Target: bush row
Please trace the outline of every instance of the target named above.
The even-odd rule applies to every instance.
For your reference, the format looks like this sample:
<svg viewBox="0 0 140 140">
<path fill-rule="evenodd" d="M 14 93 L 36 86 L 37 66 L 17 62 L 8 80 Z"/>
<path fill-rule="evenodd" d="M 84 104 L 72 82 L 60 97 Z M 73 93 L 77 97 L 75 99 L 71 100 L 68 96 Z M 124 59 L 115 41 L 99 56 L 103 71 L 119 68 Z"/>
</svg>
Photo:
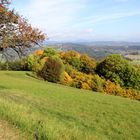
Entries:
<svg viewBox="0 0 140 140">
<path fill-rule="evenodd" d="M 64 85 L 75 87 L 77 88 L 91 90 L 108 94 L 119 96 L 128 97 L 128 98 L 140 100 L 139 91 L 134 89 L 139 89 L 139 77 L 137 72 L 135 68 L 130 65 L 129 65 L 128 61 L 123 58 L 122 56 L 118 55 L 113 55 L 109 56 L 104 60 L 98 64 L 96 63 L 95 59 L 92 58 L 85 54 L 80 54 L 76 51 L 58 52 L 55 50 L 50 48 L 48 49 L 35 51 L 33 55 L 31 55 L 27 58 L 28 68 L 35 72 L 38 76 L 43 78 L 45 80 L 52 82 L 56 82 L 60 83 Z"/>
<path fill-rule="evenodd" d="M 0 62 L 0 70 L 7 70 L 20 71 L 24 71 L 28 70 L 28 69 L 24 63 L 24 61 L 22 61 L 18 60 L 20 61 L 6 62 Z"/>
<path fill-rule="evenodd" d="M 133 66 L 126 60 L 120 55 L 111 55 L 101 62 L 97 64 L 95 59 L 92 58 L 85 54 L 79 54 L 78 52 L 72 51 L 62 52 L 58 52 L 54 49 L 50 48 L 48 48 L 44 50 L 38 50 L 33 53 L 23 60 L 21 61 L 12 62 L 4 63 L 0 63 L 0 69 L 13 70 L 29 70 L 31 71 L 39 77 L 50 82 L 59 83 L 65 85 L 83 89 L 91 90 L 108 94 L 119 96 L 128 97 L 128 98 L 140 100 L 140 73 L 139 69 Z"/>
<path fill-rule="evenodd" d="M 73 72 L 72 69 L 70 73 L 70 71 L 65 72 L 64 76 L 64 80 L 63 80 L 62 84 L 78 88 L 84 89 L 91 90 L 104 93 L 107 94 L 118 96 L 126 97 L 132 99 L 140 100 L 140 92 L 137 90 L 130 88 L 125 88 L 120 86 L 120 85 L 110 81 L 111 80 L 105 80 L 105 79 L 100 77 L 100 76 L 96 74 L 90 75 L 92 74 L 87 74 L 79 72 L 73 69 Z"/>
</svg>

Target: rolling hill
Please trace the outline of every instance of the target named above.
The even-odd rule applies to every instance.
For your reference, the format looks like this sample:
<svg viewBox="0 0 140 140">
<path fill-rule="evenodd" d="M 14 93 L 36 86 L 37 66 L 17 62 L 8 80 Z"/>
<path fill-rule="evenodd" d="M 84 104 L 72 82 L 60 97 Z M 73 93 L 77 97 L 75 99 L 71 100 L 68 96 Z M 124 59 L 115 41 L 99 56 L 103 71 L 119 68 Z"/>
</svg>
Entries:
<svg viewBox="0 0 140 140">
<path fill-rule="evenodd" d="M 140 102 L 124 98 L 107 95 L 86 90 L 82 90 L 51 83 L 45 82 L 28 76 L 27 72 L 0 71 L 0 120 L 4 120 L 10 123 L 21 131 L 29 137 L 26 139 L 47 140 L 113 140 L 140 140 Z"/>
</svg>

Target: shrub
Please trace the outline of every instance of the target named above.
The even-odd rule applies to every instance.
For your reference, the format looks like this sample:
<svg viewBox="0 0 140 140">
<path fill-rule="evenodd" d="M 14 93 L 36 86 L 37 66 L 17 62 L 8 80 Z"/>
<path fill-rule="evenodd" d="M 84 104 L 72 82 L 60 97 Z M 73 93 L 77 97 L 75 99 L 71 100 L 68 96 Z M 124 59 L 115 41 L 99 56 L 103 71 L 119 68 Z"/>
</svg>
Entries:
<svg viewBox="0 0 140 140">
<path fill-rule="evenodd" d="M 72 79 L 72 83 L 71 86 L 78 88 L 87 89 L 96 91 L 101 92 L 103 92 L 103 88 L 104 86 L 105 80 L 100 77 L 98 76 L 100 75 L 95 75 L 83 73 L 78 71 L 77 70 L 72 68 L 71 66 L 67 65 L 69 67 L 66 67 L 66 69 L 68 73 Z"/>
<path fill-rule="evenodd" d="M 37 70 L 37 64 L 39 61 L 40 60 L 39 57 L 32 54 L 28 56 L 26 60 L 27 61 L 27 65 L 28 69 L 34 72 L 38 71 Z"/>
<path fill-rule="evenodd" d="M 126 89 L 123 95 L 123 97 L 126 97 L 131 99 L 135 99 L 140 101 L 140 92 L 131 88 L 127 89 Z"/>
<path fill-rule="evenodd" d="M 138 89 L 140 89 L 140 72 L 138 72 L 138 70 L 134 68 L 131 64 L 129 64 L 127 60 L 126 60 L 120 55 L 115 54 L 108 56 L 105 60 L 100 63 L 99 64 L 96 69 L 96 71 L 100 76 L 104 76 L 106 79 L 116 83 L 116 84 L 120 84 L 121 86 L 130 87 Z"/>
<path fill-rule="evenodd" d="M 85 73 L 90 74 L 90 73 L 93 74 L 94 74 L 94 73 L 96 66 L 96 62 L 92 57 L 91 59 L 88 55 L 84 54 L 82 56 L 81 54 L 80 61 L 80 65 L 81 63 L 80 67 L 80 71 Z"/>
<path fill-rule="evenodd" d="M 114 83 L 108 80 L 105 82 L 104 91 L 108 94 L 114 95 L 118 95 L 122 96 L 124 91 L 120 86 L 120 85 Z"/>
<path fill-rule="evenodd" d="M 80 69 L 81 63 L 79 58 L 71 58 L 70 62 L 69 60 L 69 64 L 70 64 L 75 68 L 80 71 L 81 67 Z"/>
<path fill-rule="evenodd" d="M 92 90 L 95 91 L 100 92 L 104 92 L 104 89 L 103 89 L 105 82 L 105 80 L 100 77 L 98 76 L 100 75 L 93 75 L 92 80 Z"/>
<path fill-rule="evenodd" d="M 127 77 L 123 79 L 126 81 L 127 81 L 125 85 L 126 87 L 130 87 L 135 89 L 140 90 L 140 71 L 137 69 L 133 67 L 133 68 L 130 69 L 132 70 L 129 70 L 126 72 L 124 76 Z M 129 76 L 129 77 L 126 76 L 130 75 Z"/>
<path fill-rule="evenodd" d="M 72 72 L 76 70 L 71 66 L 72 65 L 66 64 L 65 66 L 65 70 L 70 76 Z"/>
<path fill-rule="evenodd" d="M 85 85 L 85 83 L 89 86 L 85 86 L 88 87 L 90 87 L 87 89 L 91 89 L 91 85 L 92 77 L 93 76 L 89 75 L 79 72 L 78 71 L 73 69 L 73 70 L 70 74 L 70 75 L 73 80 L 71 87 L 72 86 L 77 88 L 81 88 L 85 87 L 84 85 L 83 87 L 83 83 Z"/>
<path fill-rule="evenodd" d="M 108 80 L 109 81 L 106 81 L 104 88 L 105 93 L 108 94 L 119 96 L 121 96 L 127 98 L 133 99 L 140 100 L 140 92 L 134 89 L 130 88 L 126 89 L 127 88 L 123 88 L 119 85 L 112 82 Z"/>
<path fill-rule="evenodd" d="M 60 53 L 60 56 L 64 63 L 66 64 L 70 64 L 71 65 L 78 70 L 80 70 L 80 64 L 81 66 L 80 58 L 80 54 L 78 52 L 74 51 L 66 51 L 68 52 L 64 52 Z"/>
<path fill-rule="evenodd" d="M 45 57 L 58 56 L 58 53 L 56 49 L 52 48 L 47 48 L 43 50 L 45 51 L 44 52 L 42 56 Z"/>
<path fill-rule="evenodd" d="M 60 82 L 64 85 L 66 85 L 70 86 L 71 85 L 73 80 L 70 76 L 65 70 L 64 73 L 64 78 L 62 82 Z"/>
<path fill-rule="evenodd" d="M 34 55 L 39 56 L 43 55 L 44 51 L 45 50 L 36 50 L 35 52 L 34 50 Z"/>
<path fill-rule="evenodd" d="M 80 58 L 80 54 L 78 52 L 71 50 L 72 51 L 62 52 L 60 54 L 61 58 L 67 61 L 68 62 L 73 58 Z"/>
<path fill-rule="evenodd" d="M 16 61 L 2 62 L 0 64 L 0 70 L 7 70 L 20 71 L 29 70 L 24 66 L 23 61 L 24 60 L 20 60 Z"/>
<path fill-rule="evenodd" d="M 63 63 L 62 62 L 59 58 L 49 57 L 45 63 L 41 71 L 40 72 L 41 74 L 40 75 L 44 80 L 48 80 L 47 81 L 56 83 L 62 80 L 63 79 L 64 67 Z"/>
<path fill-rule="evenodd" d="M 22 66 L 21 61 L 14 61 L 12 62 L 8 62 L 8 70 L 12 70 L 17 71 L 23 70 L 23 64 Z"/>
<path fill-rule="evenodd" d="M 77 70 L 85 73 L 88 74 L 92 73 L 93 75 L 96 65 L 96 61 L 92 58 L 85 54 L 82 55 L 75 51 L 69 51 L 65 52 L 61 52 L 60 55 L 61 59 L 63 60 L 65 64 L 68 64 L 72 66 L 77 69 Z"/>
<path fill-rule="evenodd" d="M 0 62 L 0 70 L 8 70 L 8 63 L 2 62 Z"/>
<path fill-rule="evenodd" d="M 84 83 L 81 83 L 81 87 L 82 89 L 91 90 L 91 88 L 86 82 L 82 82 Z"/>
</svg>

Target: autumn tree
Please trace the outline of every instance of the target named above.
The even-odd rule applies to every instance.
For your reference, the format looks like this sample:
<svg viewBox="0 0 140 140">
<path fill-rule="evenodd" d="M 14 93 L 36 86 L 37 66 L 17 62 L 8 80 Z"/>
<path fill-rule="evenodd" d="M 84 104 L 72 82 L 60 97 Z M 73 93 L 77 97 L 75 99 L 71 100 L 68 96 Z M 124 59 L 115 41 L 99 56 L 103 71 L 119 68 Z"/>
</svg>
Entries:
<svg viewBox="0 0 140 140">
<path fill-rule="evenodd" d="M 64 66 L 60 58 L 56 57 L 49 57 L 45 63 L 44 66 L 40 72 L 40 76 L 45 80 L 47 80 L 47 81 L 56 83 L 62 80 L 63 80 L 64 76 L 63 78 L 64 68 Z"/>
<path fill-rule="evenodd" d="M 116 83 L 116 84 L 120 84 L 122 86 L 129 87 L 137 89 L 140 89 L 140 71 L 139 71 L 134 67 L 125 59 L 121 55 L 117 54 L 113 54 L 113 55 L 108 56 L 105 60 L 100 63 L 99 64 L 96 69 L 96 72 L 101 76 L 105 77 L 106 79 Z"/>
<path fill-rule="evenodd" d="M 80 56 L 80 60 L 81 64 L 80 67 L 80 71 L 88 74 L 92 73 L 93 74 L 95 70 L 96 66 L 96 62 L 95 59 L 94 59 L 90 57 L 86 54 L 84 54 Z"/>
<path fill-rule="evenodd" d="M 9 5 L 9 1 L 7 0 L 0 0 L 0 51 L 4 56 L 7 49 L 11 49 L 15 51 L 18 55 L 20 58 L 24 53 L 25 49 L 33 47 L 35 45 L 39 45 L 43 40 L 44 42 L 45 36 L 39 29 L 35 28 L 34 28 L 28 23 L 26 19 L 21 16 L 13 10 L 9 10 L 8 5 Z"/>
<path fill-rule="evenodd" d="M 65 64 L 69 64 L 73 66 L 75 68 L 79 70 L 80 70 L 80 54 L 77 52 L 72 50 L 70 51 L 64 52 L 63 54 L 63 51 L 60 55 L 61 59 L 63 60 Z"/>
</svg>

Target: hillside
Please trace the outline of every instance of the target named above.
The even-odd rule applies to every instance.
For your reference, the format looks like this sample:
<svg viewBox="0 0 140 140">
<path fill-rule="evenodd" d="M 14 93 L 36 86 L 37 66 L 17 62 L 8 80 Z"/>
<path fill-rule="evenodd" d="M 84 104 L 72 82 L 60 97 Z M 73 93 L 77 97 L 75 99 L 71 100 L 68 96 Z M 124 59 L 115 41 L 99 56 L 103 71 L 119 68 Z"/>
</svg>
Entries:
<svg viewBox="0 0 140 140">
<path fill-rule="evenodd" d="M 27 76 L 26 72 L 16 72 L 0 71 L 0 118 L 3 120 L 8 121 L 23 132 L 29 136 L 29 139 L 50 140 L 103 140 L 125 140 L 123 139 L 132 140 L 140 140 L 140 102 L 132 100 L 114 96 L 106 95 L 85 90 L 81 90 L 73 88 L 41 81 L 37 79 Z"/>
<path fill-rule="evenodd" d="M 63 51 L 72 50 L 74 50 L 80 53 L 85 53 L 92 57 L 93 57 L 98 60 L 102 60 L 103 59 L 110 54 L 119 54 L 126 55 L 134 53 L 134 54 L 136 53 L 140 54 L 140 43 L 138 42 L 114 42 L 108 41 L 106 42 L 102 41 L 100 42 L 70 42 L 66 43 L 62 42 L 63 43 L 55 42 L 45 42 L 47 47 L 53 47 Z"/>
</svg>

